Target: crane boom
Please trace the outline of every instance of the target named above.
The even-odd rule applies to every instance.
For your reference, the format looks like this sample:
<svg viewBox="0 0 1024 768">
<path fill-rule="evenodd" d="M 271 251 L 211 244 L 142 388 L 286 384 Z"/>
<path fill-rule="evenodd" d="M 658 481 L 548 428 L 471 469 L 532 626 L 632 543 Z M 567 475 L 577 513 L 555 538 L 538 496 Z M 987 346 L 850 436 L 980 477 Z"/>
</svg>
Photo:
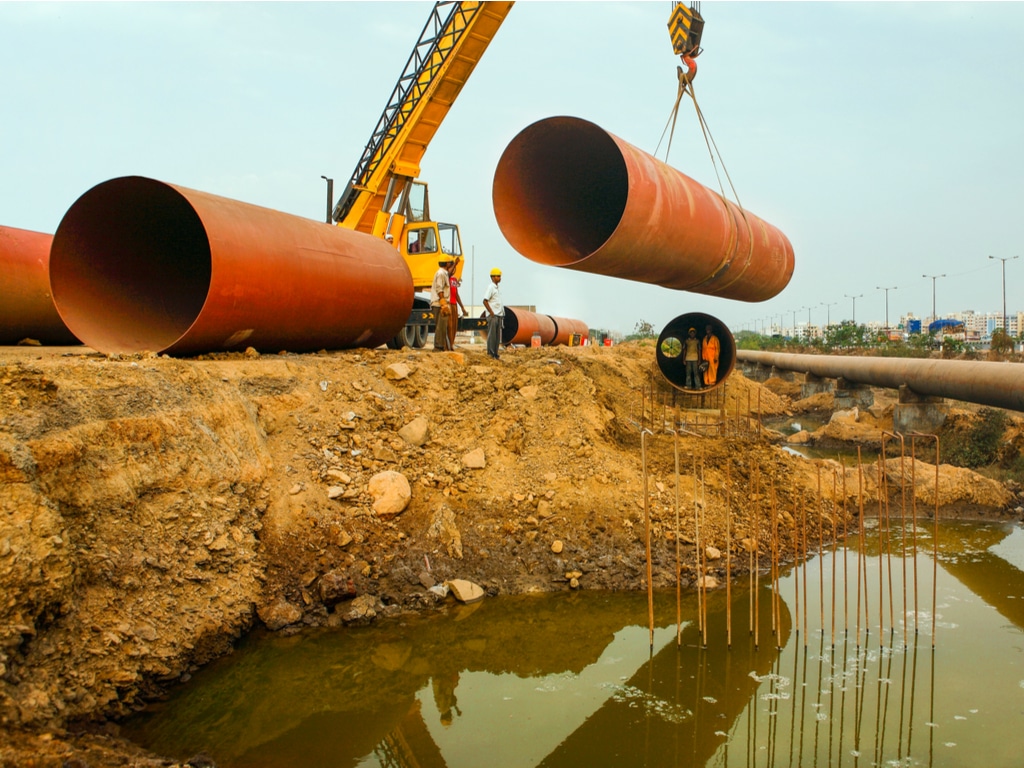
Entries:
<svg viewBox="0 0 1024 768">
<path fill-rule="evenodd" d="M 382 236 L 387 223 L 380 218 L 402 194 L 419 173 L 421 160 L 432 138 L 512 6 L 513 2 L 437 2 L 434 7 L 346 188 L 333 211 L 334 220 L 338 225 Z"/>
</svg>

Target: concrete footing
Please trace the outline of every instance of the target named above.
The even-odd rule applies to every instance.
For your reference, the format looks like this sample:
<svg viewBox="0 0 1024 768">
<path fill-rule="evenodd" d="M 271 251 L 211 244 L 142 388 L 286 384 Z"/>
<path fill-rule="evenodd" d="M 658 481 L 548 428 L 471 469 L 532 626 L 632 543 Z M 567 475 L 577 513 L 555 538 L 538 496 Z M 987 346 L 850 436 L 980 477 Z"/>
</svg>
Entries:
<svg viewBox="0 0 1024 768">
<path fill-rule="evenodd" d="M 905 434 L 914 432 L 928 434 L 938 433 L 948 414 L 949 407 L 944 398 L 919 395 L 904 385 L 899 387 L 899 399 L 893 410 L 893 428 L 896 433 Z"/>
</svg>

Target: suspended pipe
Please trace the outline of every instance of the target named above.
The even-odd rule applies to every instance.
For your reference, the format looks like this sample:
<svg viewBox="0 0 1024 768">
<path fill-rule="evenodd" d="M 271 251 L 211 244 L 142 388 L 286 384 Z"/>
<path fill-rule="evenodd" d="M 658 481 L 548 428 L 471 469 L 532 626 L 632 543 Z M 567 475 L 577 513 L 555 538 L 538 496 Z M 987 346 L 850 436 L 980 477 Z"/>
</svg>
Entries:
<svg viewBox="0 0 1024 768">
<path fill-rule="evenodd" d="M 492 195 L 496 219 L 506 240 L 521 254 L 537 263 L 660 285 L 664 287 L 752 302 L 768 300 L 786 288 L 794 269 L 793 247 L 781 231 L 664 163 L 589 122 L 574 117 L 552 117 L 528 126 L 513 139 L 500 158 L 494 177 Z"/>
<path fill-rule="evenodd" d="M 1024 364 L 1000 362 L 939 360 L 906 358 L 858 357 L 780 353 L 740 350 L 737 354 L 739 360 L 791 371 L 810 373 L 821 378 L 842 378 L 853 383 L 897 389 L 903 385 L 919 395 L 940 397 L 1024 412 Z"/>
<path fill-rule="evenodd" d="M 12 345 L 26 339 L 32 339 L 43 344 L 58 345 L 74 345 L 80 343 L 64 323 L 56 309 L 50 292 L 49 275 L 50 252 L 53 235 L 10 227 L 0 226 L 0 345 Z"/>
<path fill-rule="evenodd" d="M 54 236 L 50 262 L 50 283 L 56 308 L 67 325 L 85 344 L 105 353 L 162 352 L 189 354 L 253 347 L 263 351 L 307 351 L 325 348 L 374 347 L 385 343 L 403 328 L 413 305 L 413 285 L 409 269 L 397 251 L 380 238 L 147 178 L 132 176 L 105 181 L 83 194 L 66 213 Z"/>
</svg>

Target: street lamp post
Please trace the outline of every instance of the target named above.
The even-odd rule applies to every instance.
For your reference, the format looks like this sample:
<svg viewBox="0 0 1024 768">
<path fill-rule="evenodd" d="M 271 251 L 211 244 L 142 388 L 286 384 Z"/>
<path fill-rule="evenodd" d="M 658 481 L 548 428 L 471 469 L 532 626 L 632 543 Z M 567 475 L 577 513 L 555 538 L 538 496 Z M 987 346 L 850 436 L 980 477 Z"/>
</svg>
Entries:
<svg viewBox="0 0 1024 768">
<path fill-rule="evenodd" d="M 1011 257 L 996 257 L 989 254 L 988 259 L 999 259 L 1002 263 L 1002 289 L 1003 319 L 1003 330 L 1005 335 L 1009 338 L 1009 332 L 1007 322 L 1006 297 L 1005 280 L 1005 270 L 1007 261 L 1019 258 L 1018 254 Z"/>
<path fill-rule="evenodd" d="M 888 294 L 889 290 L 894 290 L 898 288 L 898 286 L 887 287 L 877 286 L 876 285 L 876 289 L 885 291 L 885 328 L 887 332 L 889 328 L 888 303 Z"/>
<path fill-rule="evenodd" d="M 327 193 L 326 216 L 326 223 L 330 224 L 332 223 L 333 191 L 333 179 L 329 178 L 324 175 L 320 175 L 327 183 Z"/>
<path fill-rule="evenodd" d="M 827 312 L 826 329 L 830 326 L 830 307 L 837 304 L 836 302 L 828 303 L 822 302 L 821 305 L 826 307 Z"/>
<path fill-rule="evenodd" d="M 864 294 L 854 296 L 852 295 L 845 295 L 844 293 L 844 297 L 852 299 L 852 321 L 854 325 L 856 325 L 855 312 L 856 302 L 857 298 L 862 298 Z"/>
<path fill-rule="evenodd" d="M 936 281 L 938 278 L 942 278 L 946 276 L 946 274 L 932 275 L 925 275 L 927 274 L 921 276 L 932 280 L 933 284 L 932 321 L 933 322 L 937 321 L 936 310 L 936 302 L 935 298 L 936 294 Z"/>
</svg>

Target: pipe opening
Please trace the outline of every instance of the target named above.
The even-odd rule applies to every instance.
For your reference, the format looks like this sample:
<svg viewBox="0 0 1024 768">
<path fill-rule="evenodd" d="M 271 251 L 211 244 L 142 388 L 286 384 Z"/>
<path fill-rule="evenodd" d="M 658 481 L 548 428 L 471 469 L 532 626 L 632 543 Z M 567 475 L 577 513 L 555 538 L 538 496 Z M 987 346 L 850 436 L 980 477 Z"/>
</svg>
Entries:
<svg viewBox="0 0 1024 768">
<path fill-rule="evenodd" d="M 212 275 L 210 243 L 198 214 L 178 191 L 164 183 L 140 177 L 123 177 L 99 184 L 77 199 L 64 217 L 55 233 L 50 258 L 50 282 L 54 303 L 67 326 L 86 343 L 107 352 L 160 351 L 170 346 L 191 327 L 205 304 Z"/>
<path fill-rule="evenodd" d="M 734 369 L 736 361 L 736 344 L 731 331 L 719 319 L 705 313 L 691 312 L 678 316 L 668 323 L 660 334 L 656 348 L 656 363 L 664 378 L 675 387 L 688 392 L 709 391 L 720 386 Z M 704 347 L 698 346 L 698 362 L 687 376 L 686 347 L 690 329 L 694 329 L 696 340 L 705 340 L 709 327 L 718 344 L 717 361 L 705 366 L 708 370 L 701 369 L 699 365 L 705 358 L 701 351 Z M 699 382 L 692 381 L 695 376 L 699 377 Z"/>
<path fill-rule="evenodd" d="M 600 248 L 612 235 L 622 218 L 628 195 L 628 170 L 621 152 L 610 135 L 594 124 L 577 118 L 563 117 L 546 119 L 527 127 L 512 140 L 499 161 L 492 189 L 493 204 L 499 227 L 511 246 L 534 261 L 551 266 L 565 266 L 581 260 Z"/>
</svg>

